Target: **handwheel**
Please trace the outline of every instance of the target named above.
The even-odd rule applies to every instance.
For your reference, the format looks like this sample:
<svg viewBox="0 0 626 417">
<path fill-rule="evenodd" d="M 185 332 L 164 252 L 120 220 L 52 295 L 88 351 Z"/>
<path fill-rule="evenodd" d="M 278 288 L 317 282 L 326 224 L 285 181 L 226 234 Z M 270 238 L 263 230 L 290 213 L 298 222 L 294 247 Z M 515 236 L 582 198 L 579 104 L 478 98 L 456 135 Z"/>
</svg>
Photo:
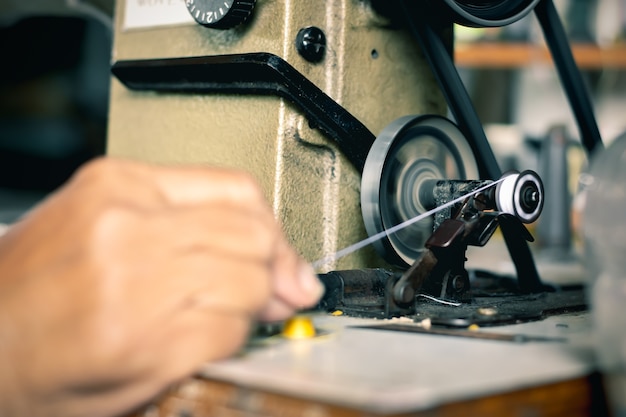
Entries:
<svg viewBox="0 0 626 417">
<path fill-rule="evenodd" d="M 424 181 L 435 179 L 475 179 L 479 177 L 478 170 L 472 150 L 455 124 L 444 117 L 427 115 L 425 116 L 406 116 L 396 120 L 386 127 L 376 139 L 367 156 L 361 181 L 361 208 L 367 233 L 372 236 L 428 211 L 419 191 Z M 432 216 L 383 238 L 373 243 L 376 250 L 386 261 L 401 267 L 405 267 L 411 264 L 421 255 L 426 241 L 433 231 L 433 220 Z"/>
</svg>

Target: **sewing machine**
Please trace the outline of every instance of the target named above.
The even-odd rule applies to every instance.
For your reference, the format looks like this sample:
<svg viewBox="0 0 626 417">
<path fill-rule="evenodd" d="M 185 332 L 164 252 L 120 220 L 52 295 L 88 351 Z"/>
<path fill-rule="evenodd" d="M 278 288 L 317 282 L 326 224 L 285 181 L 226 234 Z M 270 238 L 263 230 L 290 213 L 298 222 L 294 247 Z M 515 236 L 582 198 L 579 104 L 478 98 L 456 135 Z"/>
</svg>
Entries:
<svg viewBox="0 0 626 417">
<path fill-rule="evenodd" d="M 474 2 L 459 0 L 404 1 L 344 0 L 326 2 L 230 0 L 143 1 L 117 1 L 108 154 L 156 162 L 220 165 L 248 170 L 258 179 L 292 243 L 305 258 L 315 262 L 327 292 L 313 315 L 319 335 L 308 340 L 287 341 L 275 330 L 257 336 L 241 358 L 206 366 L 194 380 L 143 415 L 203 415 L 223 411 L 258 414 L 313 415 L 401 414 L 436 409 L 445 416 L 443 405 L 519 391 L 532 397 L 541 386 L 571 415 L 584 415 L 591 405 L 589 376 L 593 371 L 586 343 L 586 318 L 576 314 L 585 308 L 583 290 L 559 288 L 542 283 L 527 242 L 533 239 L 524 225 L 538 219 L 545 199 L 541 178 L 532 171 L 503 175 L 454 65 L 452 57 L 452 22 L 475 26 L 504 26 L 535 10 L 542 25 L 581 128 L 587 151 L 602 145 L 598 130 L 551 0 Z M 499 228 L 515 270 L 514 279 L 469 271 L 465 264 L 469 246 L 483 247 Z M 370 236 L 372 244 L 338 257 L 336 252 Z M 549 403 L 538 400 L 530 407 L 542 416 Z M 446 118 L 448 108 L 456 121 Z"/>
</svg>

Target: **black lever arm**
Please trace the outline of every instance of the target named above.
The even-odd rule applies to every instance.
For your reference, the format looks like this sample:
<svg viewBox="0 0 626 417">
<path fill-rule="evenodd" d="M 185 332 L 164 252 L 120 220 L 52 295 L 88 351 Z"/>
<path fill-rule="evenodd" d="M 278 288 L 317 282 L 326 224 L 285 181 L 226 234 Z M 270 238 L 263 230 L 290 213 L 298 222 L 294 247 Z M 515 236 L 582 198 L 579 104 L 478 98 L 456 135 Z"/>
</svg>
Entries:
<svg viewBox="0 0 626 417">
<path fill-rule="evenodd" d="M 270 53 L 249 53 L 245 54 L 178 58 L 117 61 L 112 65 L 112 72 L 124 85 L 133 90 L 181 93 L 227 93 L 276 95 L 287 99 L 299 107 L 306 115 L 311 126 L 319 128 L 337 143 L 341 151 L 361 174 L 368 153 L 375 139 L 374 134 L 355 117 L 331 98 L 283 59 Z"/>
</svg>

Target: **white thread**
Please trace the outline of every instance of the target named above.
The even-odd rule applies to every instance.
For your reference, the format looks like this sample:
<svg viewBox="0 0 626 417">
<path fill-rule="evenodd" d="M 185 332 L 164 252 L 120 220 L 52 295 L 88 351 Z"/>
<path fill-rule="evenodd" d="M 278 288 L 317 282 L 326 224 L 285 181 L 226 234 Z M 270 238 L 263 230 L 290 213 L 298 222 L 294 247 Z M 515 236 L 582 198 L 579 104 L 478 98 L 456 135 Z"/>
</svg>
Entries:
<svg viewBox="0 0 626 417">
<path fill-rule="evenodd" d="M 438 212 L 465 200 L 467 198 L 479 193 L 500 183 L 507 177 L 500 179 L 441 205 L 431 210 L 414 217 L 394 226 L 338 251 L 331 255 L 312 262 L 312 267 L 317 270 L 320 267 L 329 262 L 333 262 L 358 250 L 376 241 L 405 228 Z"/>
<path fill-rule="evenodd" d="M 496 203 L 499 210 L 503 212 L 515 215 L 515 209 L 512 196 L 513 196 L 515 187 L 519 174 L 514 174 L 505 177 L 504 181 L 500 187 Z"/>
<path fill-rule="evenodd" d="M 422 297 L 433 301 L 439 303 L 446 305 L 458 307 L 462 305 L 462 303 L 448 301 L 431 296 L 427 294 L 420 293 L 416 295 L 419 297 Z"/>
</svg>

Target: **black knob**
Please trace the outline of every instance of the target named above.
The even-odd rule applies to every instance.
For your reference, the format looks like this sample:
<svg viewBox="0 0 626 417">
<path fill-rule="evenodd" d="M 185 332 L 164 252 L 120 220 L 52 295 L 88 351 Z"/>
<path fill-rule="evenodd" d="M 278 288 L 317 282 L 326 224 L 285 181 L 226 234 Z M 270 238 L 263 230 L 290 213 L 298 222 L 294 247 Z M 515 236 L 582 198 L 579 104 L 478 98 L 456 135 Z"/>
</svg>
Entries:
<svg viewBox="0 0 626 417">
<path fill-rule="evenodd" d="M 193 18 L 200 24 L 207 27 L 219 29 L 230 29 L 246 21 L 249 17 L 255 5 L 256 0 L 186 0 L 186 6 Z"/>
<path fill-rule="evenodd" d="M 326 38 L 324 33 L 320 28 L 313 26 L 309 27 L 303 28 L 298 32 L 296 39 L 296 46 L 297 50 L 302 57 L 308 61 L 314 63 L 320 62 L 324 57 L 326 46 Z"/>
</svg>

